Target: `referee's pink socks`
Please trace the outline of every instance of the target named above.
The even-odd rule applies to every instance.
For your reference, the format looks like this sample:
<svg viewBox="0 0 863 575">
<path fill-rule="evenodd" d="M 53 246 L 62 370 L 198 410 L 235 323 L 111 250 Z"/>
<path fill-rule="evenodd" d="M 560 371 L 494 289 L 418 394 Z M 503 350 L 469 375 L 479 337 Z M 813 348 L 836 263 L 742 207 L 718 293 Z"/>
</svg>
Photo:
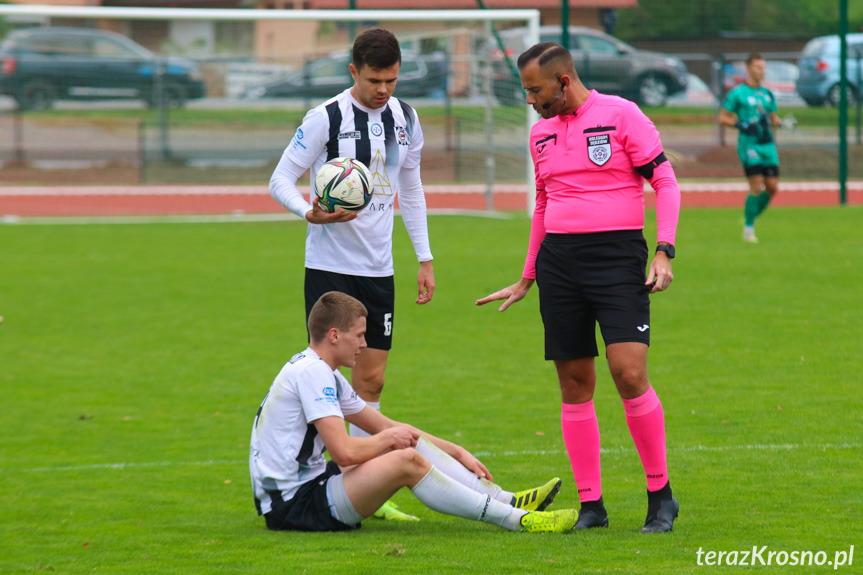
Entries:
<svg viewBox="0 0 863 575">
<path fill-rule="evenodd" d="M 561 424 L 563 437 L 581 502 L 595 501 L 601 498 L 600 438 L 599 429 L 594 407 L 594 402 L 591 400 L 585 403 L 575 404 L 562 403 L 561 416 Z"/>
<path fill-rule="evenodd" d="M 664 412 L 660 401 L 654 389 L 650 386 L 648 391 L 639 397 L 631 399 L 622 399 L 628 426 L 645 471 L 648 491 L 657 491 L 663 488 L 668 482 Z"/>
</svg>

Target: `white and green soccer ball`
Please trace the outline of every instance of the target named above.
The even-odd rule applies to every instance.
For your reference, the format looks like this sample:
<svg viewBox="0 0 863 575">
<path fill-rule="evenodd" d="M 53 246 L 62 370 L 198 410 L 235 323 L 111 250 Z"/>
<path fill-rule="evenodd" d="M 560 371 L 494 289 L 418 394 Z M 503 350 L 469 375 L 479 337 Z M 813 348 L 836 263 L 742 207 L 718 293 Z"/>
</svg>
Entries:
<svg viewBox="0 0 863 575">
<path fill-rule="evenodd" d="M 331 213 L 342 209 L 353 212 L 359 212 L 367 206 L 371 199 L 374 191 L 371 181 L 371 175 L 367 167 L 360 161 L 350 158 L 335 158 L 325 163 L 319 170 L 315 179 L 314 190 L 320 201 L 320 206 L 326 211 Z"/>
</svg>

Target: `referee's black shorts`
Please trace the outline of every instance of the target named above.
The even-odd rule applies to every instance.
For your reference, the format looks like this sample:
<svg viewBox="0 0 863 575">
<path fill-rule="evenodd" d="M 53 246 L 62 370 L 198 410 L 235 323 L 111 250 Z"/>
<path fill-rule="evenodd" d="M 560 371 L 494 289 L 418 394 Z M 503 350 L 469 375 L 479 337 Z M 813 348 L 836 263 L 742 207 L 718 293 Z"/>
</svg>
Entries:
<svg viewBox="0 0 863 575">
<path fill-rule="evenodd" d="M 550 360 L 566 360 L 598 356 L 598 351 L 595 334 L 595 324 L 599 323 L 605 345 L 624 342 L 641 342 L 649 345 L 650 305 L 645 273 L 648 256 L 648 249 L 641 230 L 621 230 L 586 234 L 546 234 L 536 259 L 536 279 L 539 290 L 540 309 L 545 330 L 545 359 Z"/>
<path fill-rule="evenodd" d="M 304 285 L 306 316 L 307 321 L 313 306 L 322 295 L 330 291 L 338 291 L 353 296 L 365 305 L 368 310 L 366 340 L 368 348 L 389 351 L 392 346 L 392 335 L 395 297 L 394 276 L 376 277 L 355 276 L 314 269 L 306 268 Z"/>
</svg>

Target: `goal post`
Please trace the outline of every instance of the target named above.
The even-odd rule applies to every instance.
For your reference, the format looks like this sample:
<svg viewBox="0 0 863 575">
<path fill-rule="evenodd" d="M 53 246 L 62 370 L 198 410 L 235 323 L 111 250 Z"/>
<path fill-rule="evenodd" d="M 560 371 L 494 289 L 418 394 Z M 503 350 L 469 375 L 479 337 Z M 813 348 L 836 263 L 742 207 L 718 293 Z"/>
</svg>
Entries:
<svg viewBox="0 0 863 575">
<path fill-rule="evenodd" d="M 527 143 L 530 128 L 538 116 L 522 102 L 505 102 L 496 95 L 493 64 L 501 71 L 499 41 L 493 38 L 496 28 L 524 28 L 527 45 L 538 42 L 540 18 L 538 9 L 431 10 L 303 10 L 281 9 L 211 9 L 18 5 L 0 4 L 0 17 L 8 24 L 0 29 L 16 30 L 19 22 L 49 21 L 50 25 L 99 28 L 120 33 L 159 54 L 192 60 L 202 67 L 207 86 L 207 100 L 223 98 L 219 106 L 265 106 L 261 100 L 248 99 L 254 86 L 307 69 L 324 56 L 350 48 L 349 34 L 361 26 L 377 25 L 394 30 L 405 50 L 446 56 L 445 78 L 442 90 L 416 95 L 402 91 L 408 79 L 404 64 L 395 95 L 420 109 L 420 119 L 427 134 L 423 163 L 423 181 L 469 187 L 484 186 L 490 208 L 493 190 L 526 186 L 527 212 L 532 213 L 535 189 L 532 164 Z M 233 125 L 220 132 L 235 134 L 235 155 L 214 126 L 209 136 L 167 120 L 167 105 L 155 100 L 165 113 L 154 127 L 146 125 L 137 137 L 143 150 L 140 154 L 151 175 L 153 162 L 169 159 L 205 165 L 208 160 L 239 164 L 259 151 L 265 140 L 273 151 L 288 144 L 284 133 L 265 133 L 270 127 L 250 128 L 247 135 Z M 318 95 L 268 103 L 279 109 L 293 105 L 306 109 L 326 99 Z M 109 83 L 102 77 L 91 86 L 75 87 L 85 97 L 99 97 Z M 210 149 L 187 150 L 183 146 L 196 139 Z M 224 144 L 221 155 L 214 153 L 218 144 Z M 190 108 L 205 104 L 190 101 Z M 255 145 L 242 144 L 245 137 Z M 121 145 L 110 150 L 116 155 Z"/>
</svg>

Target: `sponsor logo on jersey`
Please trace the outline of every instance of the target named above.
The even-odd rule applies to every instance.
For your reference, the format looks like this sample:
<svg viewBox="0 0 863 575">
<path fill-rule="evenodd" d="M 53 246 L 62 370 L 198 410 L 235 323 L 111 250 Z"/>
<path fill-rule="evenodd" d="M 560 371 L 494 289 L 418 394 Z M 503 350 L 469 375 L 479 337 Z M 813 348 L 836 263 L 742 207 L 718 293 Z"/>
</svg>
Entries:
<svg viewBox="0 0 863 575">
<path fill-rule="evenodd" d="M 394 196 L 393 186 L 388 173 L 384 156 L 379 149 L 373 157 L 368 167 L 372 177 L 372 183 L 375 189 L 374 193 L 376 197 L 381 196 Z"/>
<path fill-rule="evenodd" d="M 315 401 L 325 401 L 329 403 L 337 403 L 338 401 L 336 390 L 332 387 L 326 387 L 322 389 L 322 391 L 324 397 L 315 399 Z"/>
<path fill-rule="evenodd" d="M 346 140 L 351 139 L 356 140 L 361 138 L 361 135 L 359 131 L 352 131 L 348 132 L 343 132 L 338 135 L 338 140 Z"/>
<path fill-rule="evenodd" d="M 296 133 L 291 142 L 291 146 L 297 148 L 295 147 L 300 147 L 304 149 L 308 148 L 300 141 L 304 138 L 304 134 L 302 129 L 298 128 Z"/>
<path fill-rule="evenodd" d="M 641 332 L 645 332 L 648 328 L 649 330 L 649 326 L 648 324 L 644 324 L 640 326 L 637 326 L 637 329 Z"/>
<path fill-rule="evenodd" d="M 383 124 L 379 122 L 369 122 L 368 129 L 370 139 L 377 140 L 384 140 L 385 138 Z"/>
<path fill-rule="evenodd" d="M 610 142 L 610 135 L 606 134 L 587 136 L 588 155 L 589 159 L 596 165 L 601 166 L 608 162 L 611 157 L 612 153 Z"/>
<path fill-rule="evenodd" d="M 409 143 L 407 132 L 405 128 L 401 126 L 395 126 L 396 137 L 398 145 L 402 145 L 407 146 L 410 142 Z"/>
<path fill-rule="evenodd" d="M 365 209 L 368 211 L 375 211 L 382 212 L 388 209 L 392 209 L 394 208 L 393 204 L 389 204 L 381 203 L 377 204 L 371 201 Z"/>
<path fill-rule="evenodd" d="M 556 144 L 556 134 L 552 134 L 535 142 L 534 146 L 535 146 L 537 154 L 541 157 L 545 157 L 543 154 L 549 144 Z"/>
</svg>

